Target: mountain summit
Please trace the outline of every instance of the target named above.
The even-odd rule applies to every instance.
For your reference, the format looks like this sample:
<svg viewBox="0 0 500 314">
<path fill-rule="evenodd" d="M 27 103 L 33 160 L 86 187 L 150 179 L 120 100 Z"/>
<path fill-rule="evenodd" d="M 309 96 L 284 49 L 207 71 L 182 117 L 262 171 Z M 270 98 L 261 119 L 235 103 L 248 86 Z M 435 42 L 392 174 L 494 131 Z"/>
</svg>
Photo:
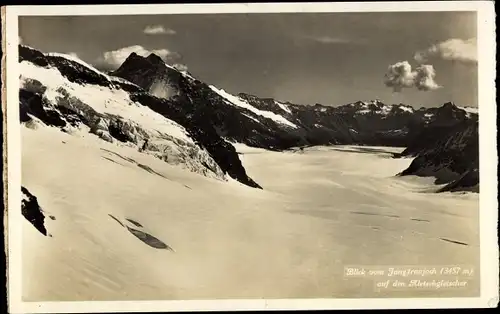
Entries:
<svg viewBox="0 0 500 314">
<path fill-rule="evenodd" d="M 233 146 L 222 138 L 209 123 L 199 123 L 188 114 L 178 112 L 179 105 L 147 92 L 148 85 L 141 81 L 143 88 L 122 78 L 104 74 L 87 65 L 68 56 L 44 54 L 28 47 L 20 46 L 19 59 L 21 72 L 20 89 L 20 121 L 31 128 L 40 128 L 44 125 L 60 128 L 63 132 L 83 136 L 88 132 L 107 142 L 136 148 L 174 165 L 178 165 L 205 176 L 226 180 L 228 175 L 244 184 L 254 187 L 260 187 L 246 173 Z M 163 67 L 163 62 L 154 66 L 145 58 L 132 53 L 120 69 L 134 69 L 147 72 Z M 150 77 L 140 71 L 135 78 Z M 167 68 L 172 73 L 180 74 L 175 70 Z"/>
<path fill-rule="evenodd" d="M 117 70 L 107 75 L 80 60 L 60 54 L 45 54 L 28 47 L 20 46 L 19 60 L 21 64 L 22 80 L 20 92 L 21 121 L 27 123 L 35 119 L 47 124 L 56 126 L 66 131 L 85 125 L 89 131 L 107 141 L 142 147 L 142 141 L 147 141 L 152 153 L 163 159 L 182 163 L 194 171 L 222 178 L 227 175 L 249 186 L 261 187 L 247 175 L 232 143 L 241 143 L 254 147 L 280 151 L 300 146 L 323 145 L 363 145 L 408 147 L 403 156 L 424 156 L 440 169 L 445 167 L 457 175 L 447 177 L 449 182 L 470 169 L 455 165 L 466 163 L 465 159 L 473 156 L 465 156 L 454 147 L 462 147 L 477 137 L 477 128 L 470 127 L 478 121 L 478 115 L 470 110 L 465 110 L 450 102 L 436 108 L 421 108 L 417 110 L 405 104 L 386 104 L 379 100 L 356 102 L 336 107 L 317 104 L 313 106 L 296 104 L 242 93 L 235 95 L 196 79 L 188 73 L 168 65 L 155 53 L 145 57 L 132 53 Z M 437 145 L 433 149 L 439 152 L 442 148 L 450 151 L 446 160 L 455 159 L 458 163 L 447 163 L 428 154 L 431 145 Z M 471 136 L 461 137 L 463 143 L 450 147 L 446 135 L 454 138 L 464 131 Z M 402 173 L 426 174 L 430 172 L 415 170 L 418 165 L 412 165 L 413 170 Z"/>
</svg>

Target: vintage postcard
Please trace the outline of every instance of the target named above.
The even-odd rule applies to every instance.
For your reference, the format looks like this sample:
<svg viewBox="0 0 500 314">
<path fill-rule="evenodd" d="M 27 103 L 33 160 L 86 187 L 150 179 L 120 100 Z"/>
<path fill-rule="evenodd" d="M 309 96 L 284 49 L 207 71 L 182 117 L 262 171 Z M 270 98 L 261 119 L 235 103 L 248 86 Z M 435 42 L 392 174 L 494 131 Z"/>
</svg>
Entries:
<svg viewBox="0 0 500 314">
<path fill-rule="evenodd" d="M 494 307 L 498 304 L 497 183 L 494 6 L 490 1 L 457 2 L 317 3 L 16 6 L 4 7 L 5 39 L 3 115 L 5 119 L 6 203 L 6 233 L 9 310 L 13 313 L 232 310 Z"/>
</svg>

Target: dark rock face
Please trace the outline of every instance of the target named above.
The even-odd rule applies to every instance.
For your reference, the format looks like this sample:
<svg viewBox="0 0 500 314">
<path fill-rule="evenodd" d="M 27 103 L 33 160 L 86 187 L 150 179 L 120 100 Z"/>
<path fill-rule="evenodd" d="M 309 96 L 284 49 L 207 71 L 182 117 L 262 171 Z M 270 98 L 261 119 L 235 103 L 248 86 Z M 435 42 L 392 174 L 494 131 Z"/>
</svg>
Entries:
<svg viewBox="0 0 500 314">
<path fill-rule="evenodd" d="M 93 108 L 74 97 L 72 97 L 64 90 L 57 90 L 63 97 L 57 97 L 57 104 L 52 104 L 47 100 L 43 94 L 46 88 L 39 81 L 34 81 L 26 83 L 19 91 L 20 119 L 21 123 L 31 121 L 33 116 L 39 119 L 46 125 L 57 127 L 64 131 L 66 126 L 70 125 L 75 127 L 82 124 L 90 128 L 92 133 L 97 133 L 100 128 L 99 123 L 102 119 L 110 121 L 107 131 L 112 137 L 120 141 L 125 142 L 130 138 L 123 132 L 123 122 L 116 118 L 96 112 Z"/>
<path fill-rule="evenodd" d="M 161 58 L 153 54 L 145 58 L 142 57 L 133 52 L 117 70 L 111 73 L 113 76 L 120 77 L 135 84 L 145 90 L 151 92 L 156 83 L 166 85 L 173 89 L 175 89 L 182 78 L 182 74 L 175 70 L 165 66 Z"/>
<path fill-rule="evenodd" d="M 220 136 L 210 121 L 200 113 L 196 113 L 192 111 L 185 113 L 185 107 L 179 107 L 177 102 L 158 98 L 146 93 L 138 93 L 131 95 L 131 99 L 140 103 L 184 126 L 191 137 L 195 140 L 196 144 L 206 149 L 222 170 L 233 178 L 244 184 L 253 187 L 262 188 L 248 176 L 238 156 L 234 147 Z"/>
<path fill-rule="evenodd" d="M 58 127 L 62 129 L 67 125 L 76 126 L 80 124 L 92 125 L 80 112 L 87 110 L 91 110 L 98 115 L 90 106 L 84 104 L 77 99 L 71 97 L 63 90 L 60 91 L 65 97 L 59 97 L 56 105 L 51 104 L 43 95 L 46 89 L 41 83 L 35 80 L 28 80 L 19 91 L 20 119 L 21 123 L 31 121 L 33 116 L 39 119 L 46 125 Z"/>
<path fill-rule="evenodd" d="M 404 175 L 436 176 L 436 184 L 450 183 L 441 191 L 454 191 L 463 188 L 471 188 L 479 184 L 479 145 L 478 122 L 472 119 L 459 122 L 453 125 L 430 124 L 415 138 L 411 144 L 401 155 L 404 156 L 414 156 L 416 157 L 408 168 L 400 174 Z"/>
<path fill-rule="evenodd" d="M 131 99 L 144 105 L 185 127 L 190 135 L 198 145 L 206 149 L 222 170 L 233 178 L 244 184 L 258 188 L 262 188 L 248 176 L 233 146 L 222 138 L 236 140 L 245 138 L 245 135 L 251 135 L 251 128 L 245 129 L 245 123 L 241 122 L 242 116 L 238 110 L 223 103 L 222 98 L 211 90 L 208 85 L 196 80 L 189 79 L 176 70 L 166 66 L 159 56 L 152 54 L 146 58 L 141 57 L 133 52 L 120 67 L 111 74 L 129 81 L 137 85 L 142 89 L 131 94 Z M 238 132 L 229 133 L 227 129 L 238 130 Z M 254 127 L 258 127 L 256 122 L 250 120 Z M 272 136 L 268 136 L 268 140 L 272 141 Z"/>
<path fill-rule="evenodd" d="M 180 109 L 179 114 L 191 118 L 202 117 L 214 127 L 218 135 L 230 141 L 236 141 L 252 146 L 270 149 L 284 149 L 306 143 L 304 139 L 304 132 L 294 132 L 279 125 L 273 120 L 259 116 L 246 109 L 229 104 L 206 84 L 195 79 L 191 79 L 183 75 L 178 71 L 165 65 L 161 59 L 153 54 L 145 58 L 139 56 L 135 54 L 131 54 L 121 67 L 111 74 L 130 81 L 158 98 L 166 99 Z M 176 121 L 184 126 L 183 122 Z"/>
<path fill-rule="evenodd" d="M 21 89 L 19 97 L 20 101 L 20 118 L 21 122 L 27 122 L 31 120 L 29 114 L 38 118 L 46 124 L 51 126 L 62 127 L 66 126 L 66 121 L 62 119 L 59 112 L 54 109 L 48 109 L 49 105 L 47 104 L 45 99 L 39 94 L 34 93 L 26 90 Z"/>
<path fill-rule="evenodd" d="M 38 203 L 36 196 L 32 195 L 25 187 L 21 187 L 22 197 L 22 201 L 21 205 L 22 215 L 41 233 L 45 236 L 47 236 L 47 231 L 44 224 L 45 216 L 43 212 Z"/>
<path fill-rule="evenodd" d="M 19 46 L 19 62 L 21 62 L 24 60 L 28 60 L 33 63 L 39 66 L 43 67 L 47 67 L 51 64 L 49 64 L 48 59 L 43 53 L 39 51 L 26 46 L 20 45 Z"/>
<path fill-rule="evenodd" d="M 57 68 L 69 81 L 80 84 L 91 84 L 109 87 L 113 85 L 105 76 L 89 69 L 86 67 L 78 63 L 59 56 L 49 56 L 42 53 L 29 47 L 20 45 L 19 48 L 19 62 L 26 60 L 42 67 L 47 67 L 52 66 Z"/>
<path fill-rule="evenodd" d="M 124 130 L 123 122 L 121 120 L 115 119 L 117 120 L 110 120 L 110 123 L 108 127 L 109 133 L 112 137 L 120 141 L 121 142 L 125 142 L 132 141 L 125 131 Z"/>
<path fill-rule="evenodd" d="M 470 191 L 479 193 L 479 169 L 475 168 L 467 171 L 464 173 L 457 179 L 451 182 L 441 189 L 440 188 L 439 192 L 449 192 L 466 191 Z"/>
</svg>

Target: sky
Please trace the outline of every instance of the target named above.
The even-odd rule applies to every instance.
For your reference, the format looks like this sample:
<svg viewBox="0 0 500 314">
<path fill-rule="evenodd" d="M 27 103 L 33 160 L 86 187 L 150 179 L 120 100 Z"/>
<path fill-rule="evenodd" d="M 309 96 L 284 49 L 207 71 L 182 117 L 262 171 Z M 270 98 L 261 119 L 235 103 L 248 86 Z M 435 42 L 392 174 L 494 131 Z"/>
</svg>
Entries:
<svg viewBox="0 0 500 314">
<path fill-rule="evenodd" d="M 189 72 L 201 80 L 235 94 L 242 92 L 300 104 L 320 104 L 336 106 L 362 100 L 378 99 L 388 103 L 403 103 L 418 107 L 436 107 L 450 100 L 461 106 L 477 107 L 477 24 L 475 12 L 384 12 L 350 13 L 325 13 L 182 14 L 134 16 L 27 16 L 19 18 L 19 36 L 22 43 L 45 52 L 56 52 L 73 54 L 103 70 L 116 69 L 132 51 L 146 56 L 153 51 L 167 62 Z"/>
</svg>

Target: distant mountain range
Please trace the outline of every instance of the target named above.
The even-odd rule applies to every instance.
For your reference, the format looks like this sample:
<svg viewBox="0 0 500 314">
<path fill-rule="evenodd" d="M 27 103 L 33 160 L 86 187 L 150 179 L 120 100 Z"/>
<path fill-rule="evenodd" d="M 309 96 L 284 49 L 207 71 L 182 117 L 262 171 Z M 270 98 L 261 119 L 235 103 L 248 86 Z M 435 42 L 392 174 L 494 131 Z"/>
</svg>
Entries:
<svg viewBox="0 0 500 314">
<path fill-rule="evenodd" d="M 21 44 L 19 48 L 19 61 L 21 65 L 20 110 L 20 121 L 31 127 L 40 122 L 68 132 L 90 132 L 104 140 L 137 147 L 170 163 L 179 164 L 194 172 L 225 180 L 228 176 L 251 187 L 261 188 L 246 172 L 232 143 L 236 142 L 270 150 L 283 151 L 291 148 L 318 145 L 361 145 L 406 147 L 405 151 L 396 157 L 415 157 L 413 163 L 401 175 L 435 176 L 438 184 L 447 184 L 441 191 L 479 190 L 478 154 L 478 116 L 476 108 L 461 108 L 452 103 L 446 103 L 440 107 L 416 109 L 406 104 L 386 104 L 378 100 L 366 102 L 360 101 L 340 106 L 300 105 L 242 93 L 235 95 L 196 79 L 188 72 L 178 70 L 164 63 L 161 58 L 153 54 L 145 57 L 132 53 L 116 71 L 104 73 L 76 58 L 60 54 L 46 54 Z"/>
</svg>

